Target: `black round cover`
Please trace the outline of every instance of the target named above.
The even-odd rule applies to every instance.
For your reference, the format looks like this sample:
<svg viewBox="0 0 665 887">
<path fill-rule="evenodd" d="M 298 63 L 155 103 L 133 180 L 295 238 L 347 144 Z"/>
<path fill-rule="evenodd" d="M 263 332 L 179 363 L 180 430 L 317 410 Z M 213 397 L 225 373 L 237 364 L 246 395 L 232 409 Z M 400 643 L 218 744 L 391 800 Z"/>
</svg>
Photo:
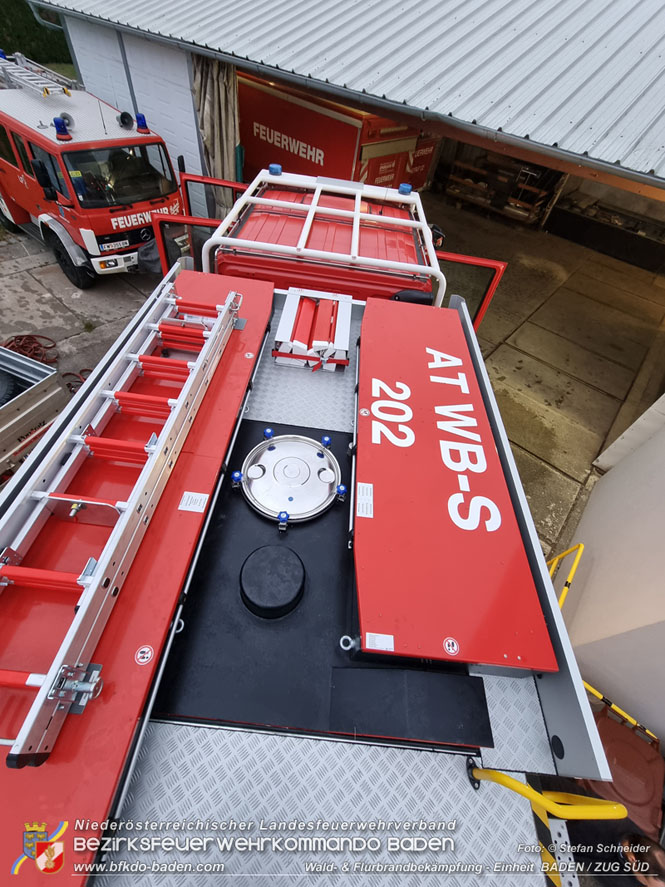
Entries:
<svg viewBox="0 0 665 887">
<path fill-rule="evenodd" d="M 296 607 L 304 592 L 305 570 L 299 555 L 286 545 L 267 545 L 254 550 L 244 561 L 240 574 L 241 595 L 244 603 L 251 612 L 263 618 L 272 619 L 286 615 Z"/>
</svg>

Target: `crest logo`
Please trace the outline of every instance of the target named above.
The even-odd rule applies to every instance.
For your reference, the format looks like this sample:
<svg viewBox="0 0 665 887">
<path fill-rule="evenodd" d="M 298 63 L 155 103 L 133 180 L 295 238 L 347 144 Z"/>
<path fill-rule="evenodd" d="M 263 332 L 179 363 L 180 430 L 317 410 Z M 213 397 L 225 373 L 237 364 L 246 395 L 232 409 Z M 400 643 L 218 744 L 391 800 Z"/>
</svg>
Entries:
<svg viewBox="0 0 665 887">
<path fill-rule="evenodd" d="M 35 821 L 33 824 L 25 823 L 25 830 L 23 834 L 23 852 L 25 856 L 34 860 L 36 856 L 36 843 L 47 841 L 46 823 L 39 824 Z"/>
<path fill-rule="evenodd" d="M 23 864 L 29 859 L 33 860 L 39 870 L 45 874 L 53 874 L 62 870 L 64 865 L 64 841 L 60 840 L 68 826 L 68 821 L 61 821 L 52 833 L 48 834 L 46 828 L 46 823 L 26 822 L 23 834 L 23 852 L 14 863 L 11 869 L 11 874 L 18 874 Z"/>
<path fill-rule="evenodd" d="M 38 841 L 36 845 L 36 853 L 35 862 L 39 870 L 49 874 L 58 872 L 62 869 L 64 862 L 64 842 L 60 841 Z"/>
</svg>

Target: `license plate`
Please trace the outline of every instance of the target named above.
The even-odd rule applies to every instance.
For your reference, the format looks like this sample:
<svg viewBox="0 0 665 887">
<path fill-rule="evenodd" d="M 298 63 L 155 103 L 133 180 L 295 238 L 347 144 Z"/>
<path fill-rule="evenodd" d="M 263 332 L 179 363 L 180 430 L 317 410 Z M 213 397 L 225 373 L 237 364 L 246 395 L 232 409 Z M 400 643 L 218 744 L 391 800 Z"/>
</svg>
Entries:
<svg viewBox="0 0 665 887">
<path fill-rule="evenodd" d="M 129 240 L 116 241 L 116 242 L 103 244 L 100 245 L 100 251 L 108 251 L 116 249 L 120 249 L 129 246 Z"/>
</svg>

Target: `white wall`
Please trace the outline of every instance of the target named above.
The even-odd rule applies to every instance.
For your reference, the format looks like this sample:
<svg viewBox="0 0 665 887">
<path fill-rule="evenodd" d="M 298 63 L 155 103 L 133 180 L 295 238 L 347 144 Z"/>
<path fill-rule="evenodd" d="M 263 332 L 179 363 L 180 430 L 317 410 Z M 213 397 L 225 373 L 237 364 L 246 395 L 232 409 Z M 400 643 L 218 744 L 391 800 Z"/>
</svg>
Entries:
<svg viewBox="0 0 665 887">
<path fill-rule="evenodd" d="M 145 114 L 150 128 L 155 130 L 166 142 L 174 164 L 178 155 L 184 154 L 187 172 L 200 174 L 202 170 L 198 137 L 198 127 L 191 88 L 187 52 L 133 35 L 123 35 L 126 54 L 137 103 L 137 110 Z"/>
<path fill-rule="evenodd" d="M 138 111 L 145 114 L 149 128 L 160 135 L 166 143 L 174 165 L 179 154 L 184 155 L 188 172 L 200 174 L 202 170 L 198 138 L 198 128 L 191 89 L 188 63 L 189 53 L 170 46 L 129 34 L 121 34 Z M 123 61 L 118 32 L 112 28 L 67 16 L 67 25 L 77 64 L 87 90 L 122 110 L 134 111 L 127 75 Z"/>
<path fill-rule="evenodd" d="M 66 23 L 76 58 L 77 65 L 87 90 L 99 98 L 119 109 L 134 113 L 129 86 L 123 63 L 119 41 L 115 30 L 75 18 L 67 17 Z"/>
<path fill-rule="evenodd" d="M 665 708 L 663 701 L 665 682 L 665 581 L 664 577 L 665 519 L 665 426 L 618 462 L 594 487 L 575 536 L 575 541 L 585 542 L 585 552 L 564 609 L 564 615 L 583 677 L 611 699 L 659 735 L 665 735 Z"/>
<path fill-rule="evenodd" d="M 601 470 L 606 471 L 618 464 L 623 458 L 637 449 L 645 442 L 665 426 L 665 395 L 663 395 L 654 403 L 606 449 L 596 459 L 593 464 Z"/>
</svg>

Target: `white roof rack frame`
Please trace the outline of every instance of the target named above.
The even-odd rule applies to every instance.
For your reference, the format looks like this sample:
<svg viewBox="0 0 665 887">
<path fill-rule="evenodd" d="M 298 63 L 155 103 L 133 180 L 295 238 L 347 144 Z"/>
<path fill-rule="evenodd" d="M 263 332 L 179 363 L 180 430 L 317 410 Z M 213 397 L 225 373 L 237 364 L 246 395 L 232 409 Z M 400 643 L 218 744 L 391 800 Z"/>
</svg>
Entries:
<svg viewBox="0 0 665 887">
<path fill-rule="evenodd" d="M 446 279 L 439 266 L 430 230 L 425 217 L 420 197 L 417 192 L 404 194 L 395 189 L 336 179 L 284 173 L 274 174 L 262 169 L 203 247 L 202 253 L 203 271 L 212 272 L 211 254 L 221 247 L 244 248 L 298 258 L 318 259 L 381 270 L 430 276 L 433 282 L 433 305 L 441 308 L 446 290 Z M 410 219 L 386 217 L 385 222 L 391 226 L 411 229 L 420 239 L 426 263 L 409 263 L 383 259 L 360 254 L 360 221 L 378 222 L 377 215 L 362 211 L 362 200 L 377 201 L 410 208 Z M 228 233 L 247 208 L 252 205 L 283 208 L 291 212 L 301 212 L 305 219 L 298 242 L 295 246 L 243 239 Z M 317 217 L 338 218 L 352 221 L 351 249 L 348 254 L 310 248 L 307 244 L 312 226 Z M 309 204 L 257 196 L 259 191 L 267 185 L 310 191 L 313 196 Z M 353 209 L 341 209 L 319 206 L 321 195 L 354 197 Z"/>
</svg>

